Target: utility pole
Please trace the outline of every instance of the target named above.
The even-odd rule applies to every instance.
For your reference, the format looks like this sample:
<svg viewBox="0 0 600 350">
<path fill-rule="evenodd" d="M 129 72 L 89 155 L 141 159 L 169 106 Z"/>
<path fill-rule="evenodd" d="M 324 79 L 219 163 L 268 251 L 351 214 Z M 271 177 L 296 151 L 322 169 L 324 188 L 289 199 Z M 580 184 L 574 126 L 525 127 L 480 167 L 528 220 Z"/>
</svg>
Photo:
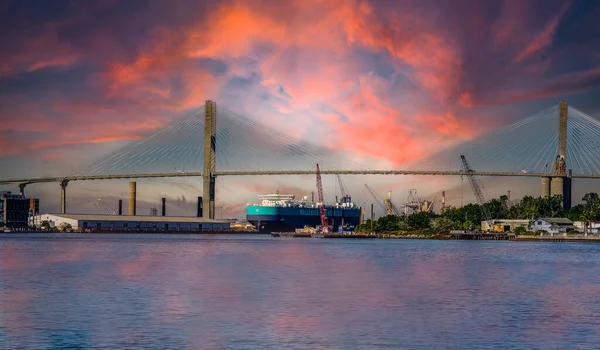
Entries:
<svg viewBox="0 0 600 350">
<path fill-rule="evenodd" d="M 461 174 L 461 209 L 463 206 L 463 177 Z"/>
<path fill-rule="evenodd" d="M 373 233 L 373 229 L 374 213 L 374 205 L 375 204 L 371 203 L 371 231 L 369 232 Z"/>
</svg>

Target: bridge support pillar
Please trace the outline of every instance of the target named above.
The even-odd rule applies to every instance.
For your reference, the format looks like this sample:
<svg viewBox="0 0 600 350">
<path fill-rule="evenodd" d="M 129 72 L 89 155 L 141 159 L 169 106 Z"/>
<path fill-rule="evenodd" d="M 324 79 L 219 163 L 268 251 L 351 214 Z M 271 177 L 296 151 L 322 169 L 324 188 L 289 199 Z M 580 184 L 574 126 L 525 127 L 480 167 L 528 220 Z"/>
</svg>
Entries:
<svg viewBox="0 0 600 350">
<path fill-rule="evenodd" d="M 25 183 L 23 183 L 18 185 L 19 187 L 20 193 L 23 197 L 25 196 L 25 192 L 24 191 L 27 184 Z"/>
<path fill-rule="evenodd" d="M 198 197 L 197 208 L 197 217 L 203 217 L 203 197 Z"/>
<path fill-rule="evenodd" d="M 563 198 L 563 209 L 568 210 L 571 206 L 571 170 L 569 170 L 569 174 L 567 174 L 567 164 L 566 160 L 567 152 L 567 132 L 568 106 L 565 101 L 561 101 L 559 105 L 559 126 L 558 149 L 558 154 L 556 158 L 555 170 L 555 174 L 560 177 L 553 177 L 551 183 L 551 195 L 561 195 Z"/>
<path fill-rule="evenodd" d="M 563 185 L 564 181 L 563 177 L 553 177 L 551 181 L 551 196 L 563 196 Z"/>
<path fill-rule="evenodd" d="M 69 182 L 69 180 L 63 180 L 58 184 L 60 184 L 61 190 L 61 214 L 66 214 L 67 198 L 66 193 L 66 189 Z"/>
<path fill-rule="evenodd" d="M 561 101 L 559 105 L 559 135 L 558 154 L 566 163 L 567 143 L 567 120 L 568 106 L 566 101 Z M 558 171 L 560 171 L 561 175 L 566 176 L 566 168 L 562 168 Z"/>
<path fill-rule="evenodd" d="M 215 166 L 216 160 L 215 156 L 216 142 L 216 126 L 217 110 L 216 103 L 208 99 L 205 103 L 205 119 L 204 142 L 203 187 L 202 205 L 203 209 L 202 218 L 215 219 Z"/>
</svg>

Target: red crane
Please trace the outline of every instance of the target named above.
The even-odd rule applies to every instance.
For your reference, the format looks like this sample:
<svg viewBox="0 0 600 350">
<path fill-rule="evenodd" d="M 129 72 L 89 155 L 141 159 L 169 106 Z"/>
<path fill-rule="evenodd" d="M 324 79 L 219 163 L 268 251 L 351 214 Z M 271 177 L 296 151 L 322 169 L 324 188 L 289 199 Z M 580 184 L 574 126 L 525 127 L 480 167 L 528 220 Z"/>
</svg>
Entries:
<svg viewBox="0 0 600 350">
<path fill-rule="evenodd" d="M 325 207 L 324 206 L 323 191 L 320 171 L 318 163 L 316 165 L 316 174 L 317 184 L 318 198 L 319 206 L 321 221 L 321 230 L 324 234 L 329 232 L 329 228 L 327 224 L 327 220 Z"/>
</svg>

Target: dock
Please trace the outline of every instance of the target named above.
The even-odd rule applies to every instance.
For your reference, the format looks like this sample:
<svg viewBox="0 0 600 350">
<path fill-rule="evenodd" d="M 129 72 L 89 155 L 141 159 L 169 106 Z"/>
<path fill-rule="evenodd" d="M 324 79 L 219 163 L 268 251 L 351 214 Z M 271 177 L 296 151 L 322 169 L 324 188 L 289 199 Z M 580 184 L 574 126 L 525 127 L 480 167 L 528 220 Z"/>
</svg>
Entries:
<svg viewBox="0 0 600 350">
<path fill-rule="evenodd" d="M 481 232 L 459 231 L 452 231 L 450 234 L 452 239 L 459 240 L 514 240 L 516 236 L 515 234 L 507 233 L 485 233 Z"/>
<path fill-rule="evenodd" d="M 570 236 L 537 236 L 522 235 L 514 237 L 514 241 L 533 242 L 577 242 L 596 243 L 600 243 L 600 236 L 597 235 L 593 236 L 576 235 Z"/>
<path fill-rule="evenodd" d="M 317 233 L 295 232 L 275 232 L 271 233 L 271 237 L 282 237 L 305 238 L 352 238 L 354 239 L 377 238 L 381 235 L 374 234 L 354 233 L 333 233 L 321 234 Z"/>
</svg>

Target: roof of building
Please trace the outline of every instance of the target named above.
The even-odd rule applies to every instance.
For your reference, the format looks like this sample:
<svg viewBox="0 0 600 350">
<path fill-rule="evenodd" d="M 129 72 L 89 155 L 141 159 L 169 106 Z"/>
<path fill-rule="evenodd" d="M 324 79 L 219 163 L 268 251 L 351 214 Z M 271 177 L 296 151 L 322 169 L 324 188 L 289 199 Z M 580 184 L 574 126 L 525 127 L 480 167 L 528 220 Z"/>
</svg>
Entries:
<svg viewBox="0 0 600 350">
<path fill-rule="evenodd" d="M 494 223 L 529 223 L 529 220 L 527 219 L 491 219 L 493 220 L 488 220 Z"/>
<path fill-rule="evenodd" d="M 572 221 L 567 218 L 540 218 L 537 220 L 542 220 L 547 222 L 551 224 L 562 225 L 573 225 L 573 221 Z"/>
<path fill-rule="evenodd" d="M 40 216 L 50 215 L 67 219 L 82 221 L 117 221 L 140 222 L 167 222 L 190 223 L 216 223 L 229 224 L 229 222 L 225 220 L 206 219 L 199 217 L 188 217 L 166 216 L 150 216 L 138 215 L 134 216 L 124 215 L 110 215 L 88 214 L 61 214 L 47 213 Z"/>
</svg>

